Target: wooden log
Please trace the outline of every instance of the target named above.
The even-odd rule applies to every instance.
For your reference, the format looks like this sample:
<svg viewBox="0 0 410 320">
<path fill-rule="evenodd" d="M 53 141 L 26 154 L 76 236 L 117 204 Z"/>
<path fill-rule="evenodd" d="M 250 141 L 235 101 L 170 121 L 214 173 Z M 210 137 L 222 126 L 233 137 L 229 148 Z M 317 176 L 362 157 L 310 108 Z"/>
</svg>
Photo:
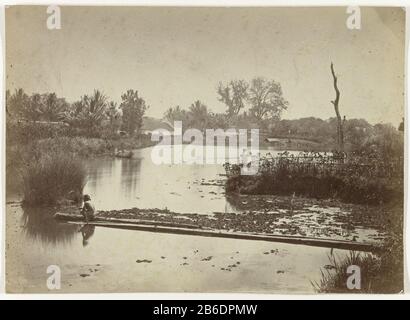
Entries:
<svg viewBox="0 0 410 320">
<path fill-rule="evenodd" d="M 172 222 L 161 221 L 138 219 L 130 219 L 112 218 L 100 217 L 96 216 L 94 220 L 92 221 L 93 223 L 97 222 L 108 223 L 135 224 L 140 225 L 154 225 L 170 227 L 180 227 L 190 229 L 200 229 L 201 227 L 195 224 Z M 80 222 L 85 223 L 84 217 L 82 215 L 62 213 L 57 212 L 54 216 L 55 219 L 66 221 L 76 222 L 76 221 Z"/>
<path fill-rule="evenodd" d="M 265 241 L 301 245 L 329 248 L 370 252 L 377 252 L 383 249 L 379 245 L 371 243 L 364 243 L 348 241 L 328 239 L 313 238 L 309 237 L 289 236 L 257 233 L 235 232 L 231 232 L 222 230 L 206 229 L 197 226 L 183 227 L 169 222 L 167 226 L 164 222 L 138 220 L 128 219 L 101 218 L 88 223 L 90 225 L 113 228 L 151 232 L 177 234 L 237 239 Z M 56 214 L 56 218 L 67 221 L 71 224 L 84 224 L 82 216 L 76 215 L 76 216 L 64 214 Z"/>
</svg>

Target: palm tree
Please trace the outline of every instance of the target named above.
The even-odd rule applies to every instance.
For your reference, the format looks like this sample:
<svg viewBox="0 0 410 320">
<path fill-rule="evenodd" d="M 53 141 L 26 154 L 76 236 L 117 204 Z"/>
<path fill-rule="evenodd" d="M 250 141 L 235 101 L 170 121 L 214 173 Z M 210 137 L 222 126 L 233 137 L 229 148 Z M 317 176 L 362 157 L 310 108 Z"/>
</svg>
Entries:
<svg viewBox="0 0 410 320">
<path fill-rule="evenodd" d="M 103 119 L 105 118 L 105 114 L 107 107 L 107 97 L 102 93 L 98 90 L 94 90 L 94 94 L 90 97 L 89 102 L 89 113 L 90 117 L 95 124 L 100 124 Z"/>
<path fill-rule="evenodd" d="M 107 103 L 107 97 L 98 90 L 94 90 L 93 96 L 84 95 L 80 100 L 73 103 L 69 112 L 66 113 L 65 117 L 67 121 L 71 123 L 80 127 L 87 128 L 93 128 L 99 126 L 106 117 Z"/>
<path fill-rule="evenodd" d="M 164 112 L 163 120 L 173 127 L 175 121 L 182 121 L 184 126 L 186 125 L 187 115 L 187 114 L 186 110 L 183 110 L 178 104 L 175 108 L 171 107 Z"/>
<path fill-rule="evenodd" d="M 198 100 L 191 104 L 191 105 L 189 109 L 189 121 L 190 127 L 199 129 L 199 130 L 203 131 L 207 128 L 209 120 L 209 115 L 208 111 L 207 106 L 202 103 Z"/>
<path fill-rule="evenodd" d="M 58 121 L 62 119 L 68 107 L 68 103 L 66 102 L 64 98 L 58 98 L 54 92 L 49 94 L 44 94 L 37 98 L 35 94 L 32 98 L 33 102 L 37 107 L 36 109 L 39 114 L 39 118 L 48 121 Z"/>
<path fill-rule="evenodd" d="M 121 116 L 121 115 L 118 108 L 117 107 L 117 103 L 111 101 L 108 106 L 106 113 L 107 119 L 108 117 L 111 132 L 115 132 L 116 130 L 119 126 L 119 120 Z"/>
</svg>

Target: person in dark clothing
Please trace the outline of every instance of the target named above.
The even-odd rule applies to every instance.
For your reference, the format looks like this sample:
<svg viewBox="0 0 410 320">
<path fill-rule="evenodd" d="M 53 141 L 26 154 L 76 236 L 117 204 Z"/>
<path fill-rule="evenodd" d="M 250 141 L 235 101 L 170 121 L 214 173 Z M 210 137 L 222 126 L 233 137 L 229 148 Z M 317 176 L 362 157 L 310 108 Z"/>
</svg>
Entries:
<svg viewBox="0 0 410 320">
<path fill-rule="evenodd" d="M 87 223 L 90 221 L 94 220 L 95 216 L 95 208 L 93 204 L 91 203 L 91 199 L 89 195 L 87 193 L 83 198 L 84 202 L 83 206 L 81 209 L 81 213 L 84 217 L 84 218 Z"/>
</svg>

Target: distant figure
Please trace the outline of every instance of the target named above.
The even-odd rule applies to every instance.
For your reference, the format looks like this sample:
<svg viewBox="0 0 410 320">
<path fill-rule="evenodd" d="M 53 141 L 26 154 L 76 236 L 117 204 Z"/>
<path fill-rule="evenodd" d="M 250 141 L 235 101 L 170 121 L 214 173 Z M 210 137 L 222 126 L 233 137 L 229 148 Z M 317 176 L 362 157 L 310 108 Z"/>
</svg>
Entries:
<svg viewBox="0 0 410 320">
<path fill-rule="evenodd" d="M 84 202 L 83 206 L 81 209 L 81 213 L 84 217 L 86 222 L 88 223 L 90 221 L 94 220 L 95 216 L 95 208 L 93 204 L 91 203 L 91 199 L 89 195 L 87 193 L 83 198 Z"/>
</svg>

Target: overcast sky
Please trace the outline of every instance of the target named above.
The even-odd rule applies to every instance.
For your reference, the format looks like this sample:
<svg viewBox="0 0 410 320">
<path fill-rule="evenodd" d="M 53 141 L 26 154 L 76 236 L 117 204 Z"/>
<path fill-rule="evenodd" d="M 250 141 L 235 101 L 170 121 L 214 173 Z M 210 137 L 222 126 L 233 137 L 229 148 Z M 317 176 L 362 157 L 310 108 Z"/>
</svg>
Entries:
<svg viewBox="0 0 410 320">
<path fill-rule="evenodd" d="M 289 119 L 312 116 L 325 119 L 335 115 L 330 101 L 334 98 L 329 62 L 334 62 L 341 92 L 340 108 L 342 114 L 349 118 L 366 118 L 370 123 L 390 122 L 397 126 L 402 117 L 404 100 L 404 34 L 405 22 L 404 11 L 399 8 L 361 8 L 362 30 L 349 30 L 346 26 L 346 8 L 171 8 L 105 7 L 61 7 L 62 25 L 61 30 L 48 30 L 46 26 L 46 7 L 12 7 L 6 10 L 6 45 L 7 87 L 12 90 L 21 87 L 28 93 L 54 92 L 72 102 L 84 94 L 99 88 L 113 100 L 119 102 L 121 93 L 131 88 L 138 90 L 150 106 L 148 115 L 161 117 L 166 108 L 177 105 L 187 107 L 198 98 L 216 112 L 225 112 L 225 106 L 217 101 L 216 90 L 218 82 L 234 79 L 249 79 L 258 76 L 274 79 L 282 84 L 284 95 L 290 104 L 283 117 Z"/>
</svg>

